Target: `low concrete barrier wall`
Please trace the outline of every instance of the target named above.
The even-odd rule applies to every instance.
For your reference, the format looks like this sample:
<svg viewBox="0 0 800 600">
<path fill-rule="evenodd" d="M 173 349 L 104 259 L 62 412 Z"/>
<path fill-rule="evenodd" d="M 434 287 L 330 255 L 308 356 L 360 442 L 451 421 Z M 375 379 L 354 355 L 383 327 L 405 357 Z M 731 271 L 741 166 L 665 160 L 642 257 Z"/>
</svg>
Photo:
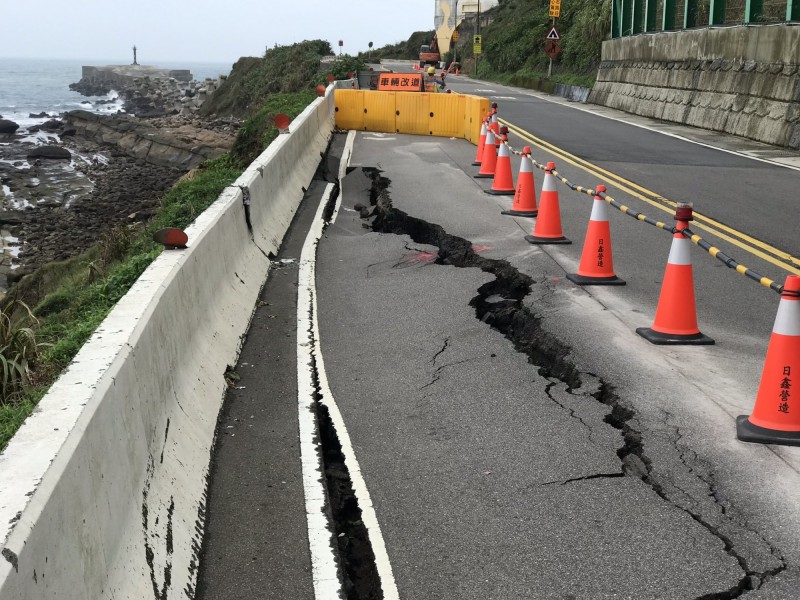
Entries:
<svg viewBox="0 0 800 600">
<path fill-rule="evenodd" d="M 782 26 L 741 27 L 660 33 L 615 39 L 603 42 L 602 59 L 596 82 L 588 101 L 635 114 L 733 134 L 776 145 L 800 149 L 800 27 Z"/>
<path fill-rule="evenodd" d="M 281 135 L 188 230 L 189 249 L 164 252 L 117 305 L 0 456 L 0 535 L 3 559 L 0 563 L 0 597 L 12 599 L 128 599 L 193 597 L 203 532 L 207 476 L 218 413 L 225 393 L 225 365 L 234 364 L 260 290 L 270 269 L 269 252 L 276 252 L 333 131 L 333 88 L 329 88 L 324 98 L 319 98 L 291 124 L 289 135 Z M 249 189 L 252 233 L 247 228 L 241 187 Z"/>
</svg>

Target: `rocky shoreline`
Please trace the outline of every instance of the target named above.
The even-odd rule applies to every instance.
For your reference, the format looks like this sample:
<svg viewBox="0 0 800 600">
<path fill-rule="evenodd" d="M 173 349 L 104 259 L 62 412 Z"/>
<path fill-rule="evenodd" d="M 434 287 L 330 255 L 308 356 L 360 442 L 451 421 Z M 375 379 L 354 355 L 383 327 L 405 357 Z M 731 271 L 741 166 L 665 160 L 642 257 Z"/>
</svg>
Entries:
<svg viewBox="0 0 800 600">
<path fill-rule="evenodd" d="M 0 269 L 0 290 L 5 291 L 23 276 L 52 261 L 64 260 L 80 254 L 100 239 L 103 234 L 120 225 L 135 226 L 144 223 L 154 214 L 163 196 L 182 175 L 205 160 L 226 152 L 234 141 L 238 123 L 178 115 L 157 119 L 142 119 L 121 115 L 99 115 L 80 110 L 60 115 L 43 115 L 48 121 L 38 126 L 0 134 L 0 200 L 4 201 L 0 215 L 0 233 L 4 245 Z"/>
</svg>

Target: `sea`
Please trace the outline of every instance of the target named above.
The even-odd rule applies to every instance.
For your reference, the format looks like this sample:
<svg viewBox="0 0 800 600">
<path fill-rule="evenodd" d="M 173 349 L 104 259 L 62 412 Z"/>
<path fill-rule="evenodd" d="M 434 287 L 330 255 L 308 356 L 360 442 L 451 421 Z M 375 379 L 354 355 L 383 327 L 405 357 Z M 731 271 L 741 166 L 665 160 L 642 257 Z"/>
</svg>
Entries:
<svg viewBox="0 0 800 600">
<path fill-rule="evenodd" d="M 116 103 L 96 105 L 94 101 L 91 108 L 81 102 L 102 100 L 114 100 L 118 96 L 113 92 L 108 98 L 88 98 L 69 89 L 69 84 L 80 81 L 83 66 L 97 66 L 125 64 L 118 60 L 88 59 L 48 59 L 6 58 L 0 57 L 0 114 L 2 118 L 12 120 L 24 128 L 44 122 L 48 119 L 31 119 L 29 115 L 44 112 L 50 114 L 79 109 L 93 110 L 97 112 L 117 112 L 122 106 Z M 215 79 L 220 75 L 229 75 L 232 64 L 191 62 L 153 61 L 152 66 L 164 68 L 189 69 L 195 80 Z"/>
<path fill-rule="evenodd" d="M 29 128 L 39 125 L 67 111 L 79 109 L 100 113 L 114 114 L 122 110 L 122 103 L 115 90 L 103 97 L 87 97 L 69 89 L 69 84 L 78 82 L 82 75 L 82 66 L 124 65 L 124 61 L 97 59 L 41 59 L 0 57 L 0 119 L 10 120 L 21 126 L 13 137 L 0 135 L 0 211 L 32 209 L 30 202 L 16 196 L 8 183 L 8 173 L 31 173 L 31 166 L 19 150 L 23 146 L 60 143 L 57 135 L 43 131 L 29 132 Z M 93 182 L 80 171 L 82 163 L 98 159 L 105 161 L 103 156 L 74 156 L 68 165 L 55 160 L 56 166 L 48 166 L 53 181 L 69 184 L 73 188 L 91 188 Z M 216 79 L 221 75 L 229 75 L 233 64 L 197 62 L 148 61 L 149 65 L 162 68 L 190 69 L 194 80 Z M 6 287 L 5 272 L 14 270 L 20 266 L 18 256 L 23 244 L 4 227 L 0 225 L 0 297 Z M 44 186 L 44 177 L 30 176 L 27 187 Z"/>
</svg>

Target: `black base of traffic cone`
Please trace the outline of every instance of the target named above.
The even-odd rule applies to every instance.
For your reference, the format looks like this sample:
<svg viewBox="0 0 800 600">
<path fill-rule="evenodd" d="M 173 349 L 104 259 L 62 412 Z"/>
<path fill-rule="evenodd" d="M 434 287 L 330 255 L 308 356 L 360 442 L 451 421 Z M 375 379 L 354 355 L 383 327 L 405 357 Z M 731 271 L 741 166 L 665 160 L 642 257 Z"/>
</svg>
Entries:
<svg viewBox="0 0 800 600">
<path fill-rule="evenodd" d="M 737 437 L 740 441 L 767 444 L 775 444 L 796 446 L 800 446 L 800 432 L 774 430 L 765 428 L 752 424 L 749 420 L 747 415 L 742 415 L 737 418 Z"/>
<path fill-rule="evenodd" d="M 494 178 L 494 174 L 480 174 L 480 173 L 473 176 L 475 178 Z"/>
<path fill-rule="evenodd" d="M 555 238 L 549 238 L 539 237 L 531 235 L 526 235 L 524 239 L 531 244 L 570 244 L 573 242 L 565 237 Z"/>
<path fill-rule="evenodd" d="M 515 194 L 515 190 L 496 190 L 490 189 L 488 190 L 484 190 L 485 193 L 493 195 L 513 195 Z"/>
<path fill-rule="evenodd" d="M 538 214 L 538 210 L 530 211 L 521 211 L 510 210 L 506 211 L 501 211 L 501 215 L 506 215 L 524 217 L 536 217 Z"/>
<path fill-rule="evenodd" d="M 655 345 L 713 345 L 716 341 L 701 333 L 685 335 L 675 334 L 668 334 L 655 331 L 653 329 L 641 327 L 636 329 L 636 333 Z"/>
<path fill-rule="evenodd" d="M 470 164 L 472 164 L 472 166 L 480 166 L 482 163 L 479 161 L 474 161 L 474 162 Z"/>
<path fill-rule="evenodd" d="M 626 285 L 626 282 L 615 275 L 607 277 L 594 277 L 584 276 L 577 274 L 567 274 L 566 278 L 578 285 Z"/>
</svg>

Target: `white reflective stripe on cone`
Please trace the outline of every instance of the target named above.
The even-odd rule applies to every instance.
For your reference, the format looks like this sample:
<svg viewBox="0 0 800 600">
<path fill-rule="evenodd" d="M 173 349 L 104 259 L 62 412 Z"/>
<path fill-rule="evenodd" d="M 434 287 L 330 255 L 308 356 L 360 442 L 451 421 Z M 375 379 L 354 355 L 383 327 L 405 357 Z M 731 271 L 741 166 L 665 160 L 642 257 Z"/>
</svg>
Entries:
<svg viewBox="0 0 800 600">
<path fill-rule="evenodd" d="M 543 180 L 542 189 L 543 192 L 556 192 L 556 186 L 555 177 L 550 173 L 546 173 Z"/>
<path fill-rule="evenodd" d="M 675 265 L 691 265 L 691 244 L 690 240 L 683 238 L 673 238 L 672 244 L 669 256 L 668 263 Z"/>
<path fill-rule="evenodd" d="M 499 150 L 498 157 L 505 157 L 510 158 L 510 156 L 508 148 L 505 143 L 501 143 L 500 146 Z"/>
<path fill-rule="evenodd" d="M 774 333 L 789 336 L 800 336 L 800 301 L 794 300 L 781 299 L 777 313 L 773 330 Z"/>
<path fill-rule="evenodd" d="M 531 173 L 533 168 L 531 159 L 523 155 L 520 168 L 520 173 Z"/>
<path fill-rule="evenodd" d="M 593 203 L 592 210 L 590 218 L 591 221 L 608 221 L 608 208 L 606 202 L 602 200 L 595 200 Z"/>
</svg>

